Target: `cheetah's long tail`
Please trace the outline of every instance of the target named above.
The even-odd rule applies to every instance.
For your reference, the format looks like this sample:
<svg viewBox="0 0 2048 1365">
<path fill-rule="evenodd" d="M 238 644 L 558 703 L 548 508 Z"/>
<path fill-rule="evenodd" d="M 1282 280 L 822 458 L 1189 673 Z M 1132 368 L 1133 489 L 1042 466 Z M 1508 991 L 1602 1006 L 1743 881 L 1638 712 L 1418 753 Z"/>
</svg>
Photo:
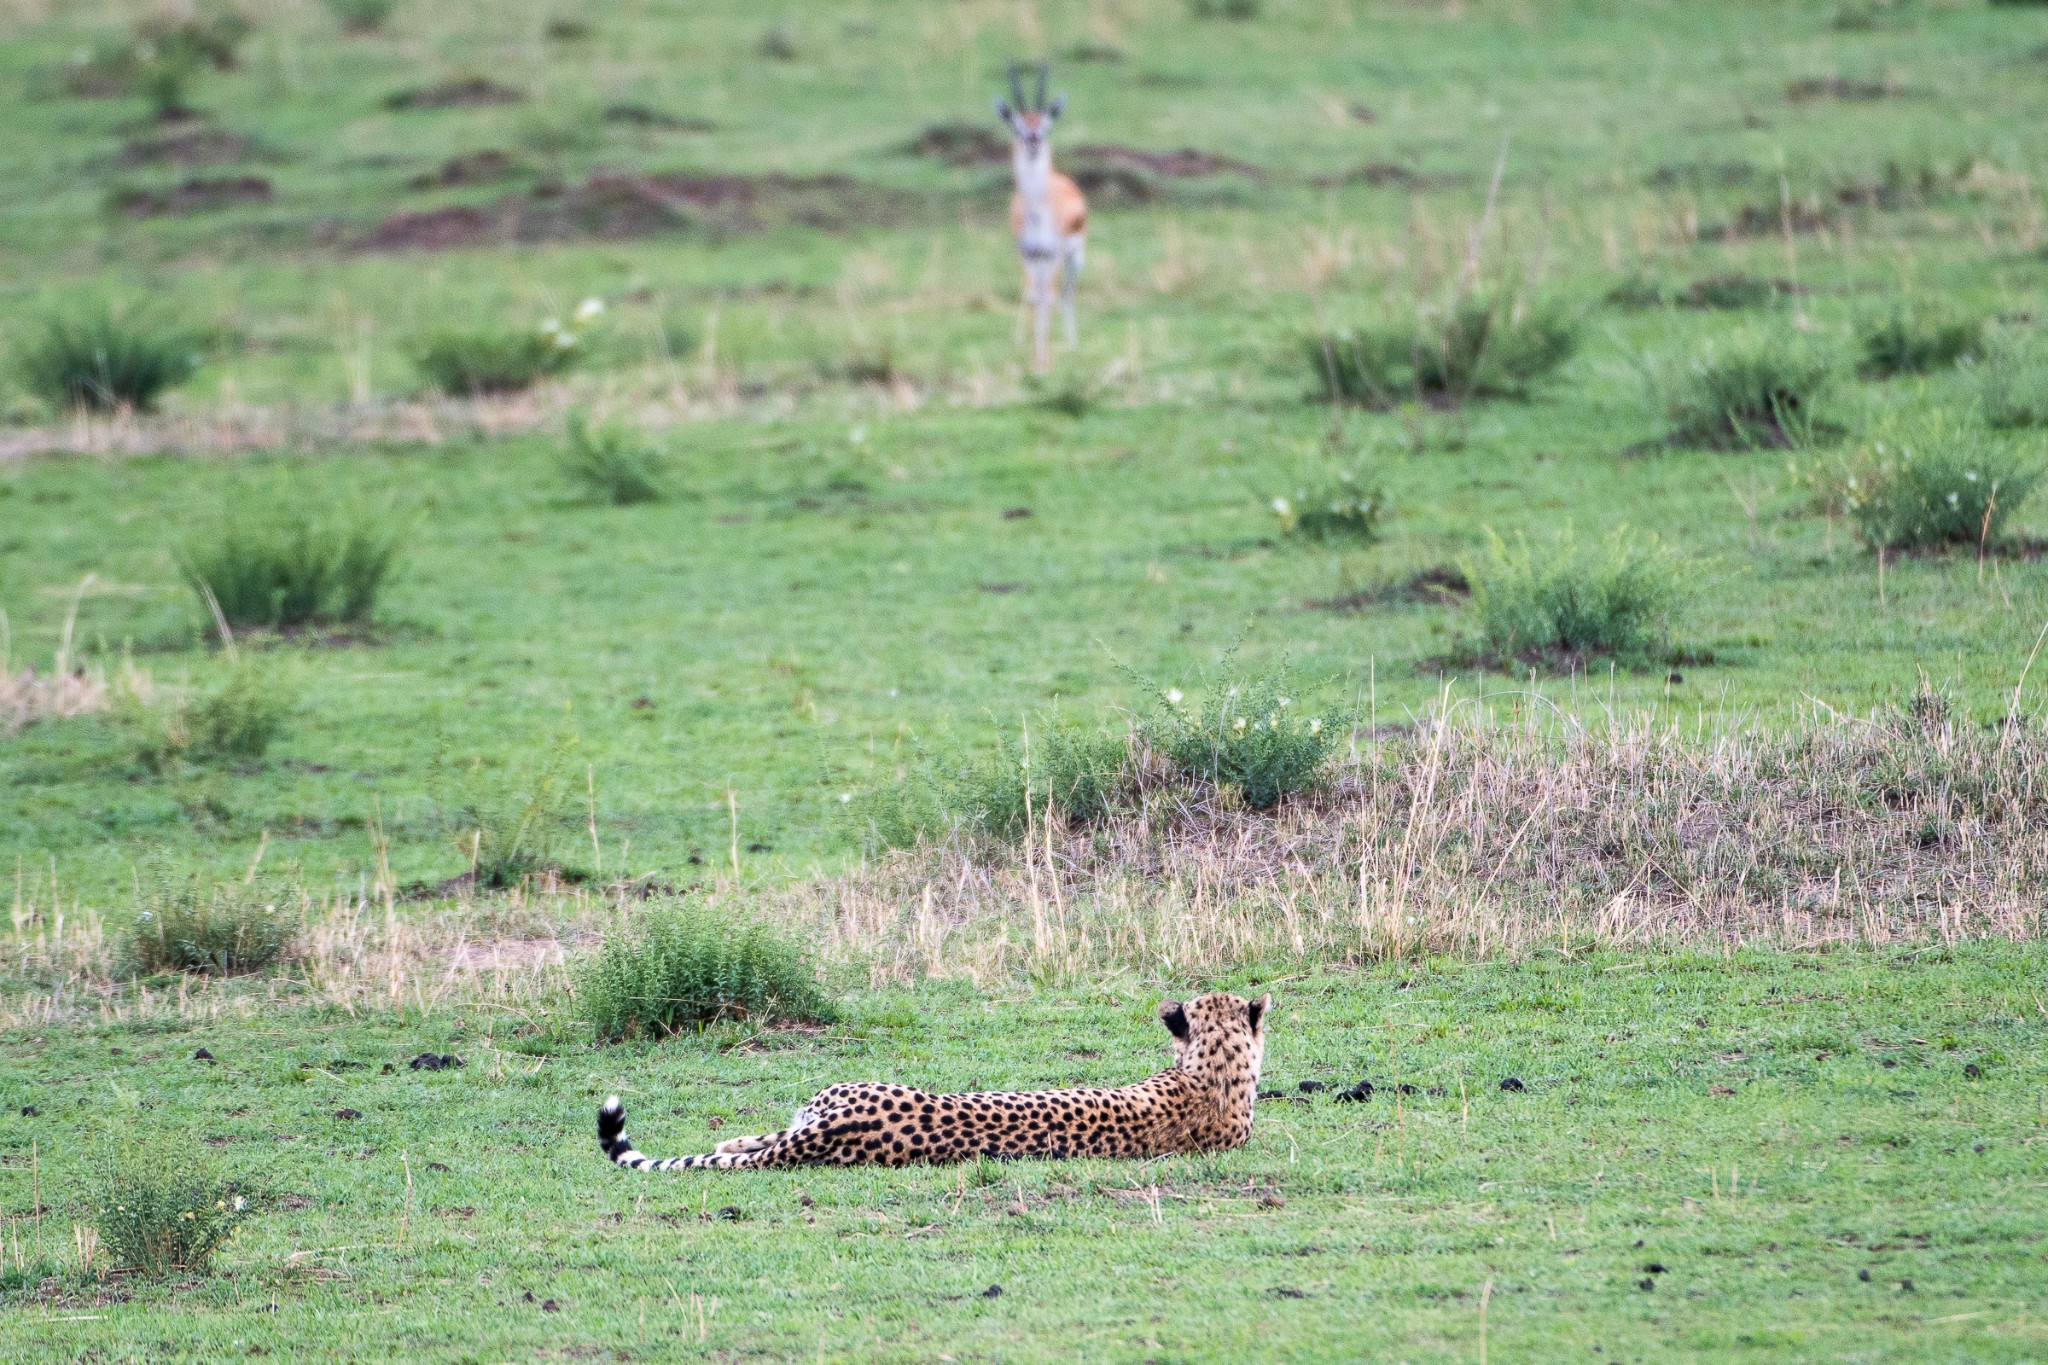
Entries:
<svg viewBox="0 0 2048 1365">
<path fill-rule="evenodd" d="M 732 1169 L 770 1164 L 782 1134 L 749 1141 L 760 1144 L 748 1150 L 687 1155 L 662 1159 L 650 1158 L 634 1148 L 632 1141 L 624 1132 L 625 1114 L 622 1100 L 613 1094 L 600 1107 L 597 1118 L 597 1134 L 603 1153 L 618 1165 L 638 1171 L 664 1171 L 692 1168 Z"/>
</svg>

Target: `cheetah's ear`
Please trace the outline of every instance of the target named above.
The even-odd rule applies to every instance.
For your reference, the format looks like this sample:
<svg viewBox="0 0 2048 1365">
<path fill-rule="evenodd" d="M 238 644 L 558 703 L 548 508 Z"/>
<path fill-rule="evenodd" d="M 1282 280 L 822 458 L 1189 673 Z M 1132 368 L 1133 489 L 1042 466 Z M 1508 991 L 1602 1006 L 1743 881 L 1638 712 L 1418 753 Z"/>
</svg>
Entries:
<svg viewBox="0 0 2048 1365">
<path fill-rule="evenodd" d="M 1261 1026 L 1262 1020 L 1271 1003 L 1271 997 L 1270 992 L 1257 1000 L 1248 1003 L 1248 1018 L 1249 1024 L 1253 1031 L 1257 1032 Z"/>
<path fill-rule="evenodd" d="M 1165 1000 L 1158 1007 L 1158 1016 L 1173 1036 L 1183 1041 L 1189 1038 L 1190 1028 L 1184 1008 L 1180 1002 L 1172 1000 Z"/>
</svg>

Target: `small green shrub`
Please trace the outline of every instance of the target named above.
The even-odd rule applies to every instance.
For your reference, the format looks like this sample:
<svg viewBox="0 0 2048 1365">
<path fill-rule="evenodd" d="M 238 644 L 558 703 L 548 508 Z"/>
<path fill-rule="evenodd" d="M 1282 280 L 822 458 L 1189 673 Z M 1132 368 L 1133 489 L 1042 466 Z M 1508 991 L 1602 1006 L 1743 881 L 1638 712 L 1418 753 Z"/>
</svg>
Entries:
<svg viewBox="0 0 2048 1365">
<path fill-rule="evenodd" d="M 162 393 L 189 378 L 199 365 L 195 339 L 146 317 L 101 309 L 48 320 L 39 335 L 22 345 L 15 359 L 24 387 L 54 407 L 106 411 L 151 411 Z"/>
<path fill-rule="evenodd" d="M 286 728 L 294 707 L 280 688 L 244 665 L 218 690 L 180 699 L 153 711 L 132 698 L 122 704 L 130 729 L 140 735 L 136 758 L 152 772 L 172 771 L 180 766 L 246 762 L 260 759 Z"/>
<path fill-rule="evenodd" d="M 576 822 L 567 772 L 577 744 L 574 736 L 562 735 L 543 750 L 532 751 L 512 765 L 487 763 L 480 755 L 456 761 L 442 749 L 432 761 L 432 786 L 447 834 L 459 854 L 470 863 L 476 889 L 500 889 L 517 886 L 530 877 L 563 871 L 558 856 Z"/>
<path fill-rule="evenodd" d="M 214 604 L 231 627 L 290 629 L 330 622 L 358 624 L 368 621 L 398 557 L 398 537 L 382 517 L 365 510 L 342 513 L 323 523 L 289 511 L 281 515 L 264 508 L 248 508 L 189 540 L 179 554 L 180 571 L 211 614 Z"/>
<path fill-rule="evenodd" d="M 563 341 L 564 333 L 477 330 L 441 332 L 419 340 L 412 351 L 415 366 L 431 386 L 452 396 L 479 396 L 524 391 L 545 378 L 565 373 L 578 358 L 575 343 Z"/>
<path fill-rule="evenodd" d="M 681 900 L 643 911 L 630 928 L 608 935 L 602 947 L 584 966 L 577 989 L 578 1008 L 601 1041 L 664 1036 L 725 1021 L 754 1023 L 829 1021 L 836 1013 L 801 948 L 754 918 L 742 919 L 696 902 Z"/>
<path fill-rule="evenodd" d="M 366 34 L 380 31 L 388 21 L 395 8 L 395 0 L 326 0 L 327 7 L 335 17 L 344 33 L 355 34 Z"/>
<path fill-rule="evenodd" d="M 1739 274 L 1703 278 L 1692 282 L 1678 299 L 1683 306 L 1700 310 L 1732 311 L 1759 308 L 1777 302 L 1791 287 L 1777 281 Z"/>
<path fill-rule="evenodd" d="M 1380 411 L 1411 400 L 1445 407 L 1483 398 L 1526 396 L 1532 384 L 1568 361 L 1578 346 L 1578 324 L 1552 307 L 1523 308 L 1510 298 L 1471 298 L 1408 323 L 1373 329 L 1341 331 L 1310 336 L 1305 352 L 1326 400 L 1356 403 Z"/>
<path fill-rule="evenodd" d="M 1808 443 L 1834 431 L 1816 417 L 1815 409 L 1836 374 L 1833 360 L 1805 343 L 1770 332 L 1742 337 L 1695 357 L 1683 371 L 1664 382 L 1671 428 L 1667 441 L 1674 446 L 1711 449 L 1779 448 Z"/>
<path fill-rule="evenodd" d="M 1910 312 L 1902 309 L 1866 323 L 1858 330 L 1857 341 L 1861 358 L 1858 372 L 1868 378 L 1886 378 L 1901 374 L 1919 374 L 1952 366 L 1961 361 L 1982 355 L 1986 328 L 1982 318 L 1965 318 Z"/>
<path fill-rule="evenodd" d="M 152 869 L 147 879 L 135 925 L 121 945 L 120 960 L 130 975 L 183 972 L 222 976 L 243 975 L 265 971 L 287 957 L 295 947 L 303 924 L 303 892 L 289 879 L 260 878 L 252 881 L 221 883 L 192 876 L 176 877 L 161 869 Z"/>
<path fill-rule="evenodd" d="M 1093 730 L 1053 714 L 1032 721 L 1027 738 L 1000 735 L 990 751 L 957 766 L 940 765 L 921 753 L 902 778 L 870 794 L 860 811 L 866 840 L 873 848 L 910 847 L 921 838 L 962 827 L 1004 839 L 1014 839 L 1055 811 L 1071 825 L 1093 824 L 1126 802 L 1136 777 L 1129 735 Z"/>
<path fill-rule="evenodd" d="M 1246 21 L 1256 19 L 1263 13 L 1263 0 L 1185 0 L 1190 16 L 1199 19 L 1211 19 L 1218 18 L 1236 21 Z"/>
<path fill-rule="evenodd" d="M 1292 493 L 1273 497 L 1269 503 L 1284 532 L 1315 541 L 1348 540 L 1367 543 L 1377 539 L 1386 504 L 1384 489 L 1363 469 L 1334 469 L 1313 483 L 1305 482 Z"/>
<path fill-rule="evenodd" d="M 801 56 L 794 20 L 783 20 L 764 31 L 757 45 L 757 52 L 766 59 L 781 62 L 794 62 Z"/>
<path fill-rule="evenodd" d="M 1556 544 L 1539 550 L 1521 537 L 1513 548 L 1491 534 L 1486 560 L 1465 567 L 1484 650 L 1495 659 L 1556 663 L 1598 654 L 1624 660 L 1646 659 L 1667 643 L 1670 619 L 1682 601 L 1680 565 L 1653 537 L 1633 538 L 1624 527 L 1594 547 L 1581 547 L 1568 531 Z"/>
<path fill-rule="evenodd" d="M 1655 279 L 1639 274 L 1632 274 L 1617 281 L 1604 296 L 1604 301 L 1611 306 L 1633 311 L 1649 310 L 1666 306 L 1669 301 L 1665 287 Z"/>
<path fill-rule="evenodd" d="M 1855 520 L 1861 536 L 1871 548 L 1888 551 L 1926 550 L 1955 545 L 1991 546 L 2001 538 L 2003 527 L 2030 495 L 2043 474 L 2039 460 L 2025 460 L 1973 422 L 1954 420 L 1938 413 L 1872 442 L 1838 477 L 1840 503 Z"/>
<path fill-rule="evenodd" d="M 1286 798 L 1312 789 L 1349 731 L 1352 716 L 1337 711 L 1311 716 L 1298 709 L 1283 674 L 1238 676 L 1223 684 L 1204 706 L 1188 705 L 1178 690 L 1158 691 L 1158 714 L 1146 727 L 1150 744 L 1189 780 L 1236 792 L 1249 808 L 1270 809 Z"/>
<path fill-rule="evenodd" d="M 93 1162 L 97 1173 L 87 1187 L 85 1216 L 114 1265 L 153 1278 L 206 1274 L 212 1258 L 249 1214 L 247 1201 L 202 1152 L 163 1141 L 124 1144 Z"/>
<path fill-rule="evenodd" d="M 2048 426 L 2048 347 L 2037 339 L 2002 336 L 1993 339 L 1976 371 L 1977 401 L 1985 423 L 1996 430 Z"/>
<path fill-rule="evenodd" d="M 594 500 L 620 506 L 661 501 L 664 495 L 660 454 L 624 426 L 615 422 L 592 430 L 581 410 L 568 414 L 565 443 L 561 452 L 561 469 L 566 478 Z"/>
</svg>

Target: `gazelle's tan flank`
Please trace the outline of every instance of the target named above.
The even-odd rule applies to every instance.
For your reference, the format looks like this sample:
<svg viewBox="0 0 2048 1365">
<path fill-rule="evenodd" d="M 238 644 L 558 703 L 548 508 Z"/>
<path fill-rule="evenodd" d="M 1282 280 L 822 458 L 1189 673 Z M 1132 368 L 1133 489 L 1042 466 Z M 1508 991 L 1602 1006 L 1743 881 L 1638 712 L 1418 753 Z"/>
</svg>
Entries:
<svg viewBox="0 0 2048 1365">
<path fill-rule="evenodd" d="M 1064 109 L 1064 94 L 1047 101 L 1048 67 L 1042 63 L 1036 69 L 1035 99 L 1027 103 L 1018 69 L 1013 63 L 1008 71 L 1013 104 L 998 98 L 995 110 L 1012 133 L 1015 192 L 1011 205 L 1011 224 L 1023 265 L 1026 292 L 1033 316 L 1033 370 L 1042 373 L 1050 368 L 1050 325 L 1056 279 L 1067 344 L 1076 345 L 1075 294 L 1085 254 L 1086 201 L 1076 182 L 1052 168 L 1051 127 Z"/>
</svg>

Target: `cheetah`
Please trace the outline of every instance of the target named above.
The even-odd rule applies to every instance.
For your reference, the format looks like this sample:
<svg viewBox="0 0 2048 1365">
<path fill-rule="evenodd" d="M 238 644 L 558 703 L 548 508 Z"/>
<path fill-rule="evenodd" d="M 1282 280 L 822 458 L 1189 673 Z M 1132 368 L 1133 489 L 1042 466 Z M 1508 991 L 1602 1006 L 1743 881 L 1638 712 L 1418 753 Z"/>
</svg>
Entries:
<svg viewBox="0 0 2048 1365">
<path fill-rule="evenodd" d="M 615 1164 L 635 1170 L 730 1169 L 815 1165 L 880 1165 L 939 1164 L 978 1158 L 1143 1157 L 1234 1148 L 1245 1143 L 1251 1132 L 1270 995 L 1254 1001 L 1220 993 L 1160 1004 L 1157 1014 L 1171 1035 L 1173 1065 L 1141 1082 L 1117 1089 L 935 1094 L 900 1085 L 866 1082 L 834 1084 L 810 1098 L 783 1131 L 728 1140 L 709 1153 L 657 1159 L 641 1154 L 624 1132 L 625 1110 L 618 1096 L 607 1097 L 597 1114 L 600 1148 Z"/>
</svg>

